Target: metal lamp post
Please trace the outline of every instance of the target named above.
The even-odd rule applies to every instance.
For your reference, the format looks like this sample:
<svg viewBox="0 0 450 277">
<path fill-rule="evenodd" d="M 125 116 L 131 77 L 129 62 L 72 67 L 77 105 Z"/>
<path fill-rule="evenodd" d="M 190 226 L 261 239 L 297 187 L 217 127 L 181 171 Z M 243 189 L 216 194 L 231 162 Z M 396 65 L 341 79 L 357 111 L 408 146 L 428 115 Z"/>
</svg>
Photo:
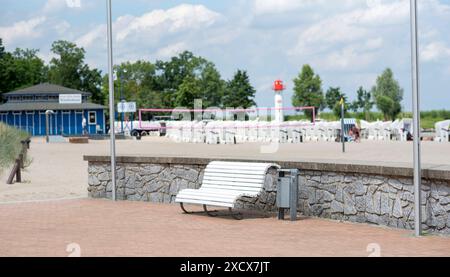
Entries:
<svg viewBox="0 0 450 277">
<path fill-rule="evenodd" d="M 118 72 L 120 72 L 120 100 L 122 104 L 126 101 L 125 100 L 123 94 L 123 74 L 126 74 L 127 72 L 127 70 L 125 69 Z M 124 134 L 124 120 L 125 114 L 122 110 L 121 117 L 121 133 Z"/>
<path fill-rule="evenodd" d="M 107 0 L 107 27 L 108 49 L 108 60 L 109 82 L 109 98 L 110 120 L 110 144 L 111 166 L 111 171 L 112 193 L 112 200 L 115 201 L 116 199 L 116 159 L 115 134 L 114 117 L 115 111 L 114 102 L 114 93 L 113 58 L 112 35 L 112 15 L 111 0 Z"/>
<path fill-rule="evenodd" d="M 345 103 L 344 98 L 341 98 L 340 102 L 341 110 L 341 136 L 342 148 L 342 152 L 344 153 L 346 152 L 345 143 Z"/>
<path fill-rule="evenodd" d="M 421 199 L 421 144 L 420 137 L 421 139 L 420 118 L 420 93 L 419 70 L 418 34 L 417 11 L 417 0 L 410 0 L 411 18 L 411 45 L 412 67 L 412 82 L 413 104 L 413 140 L 414 148 L 413 146 L 414 166 L 414 186 L 415 208 L 415 236 L 422 236 L 422 222 Z"/>
<path fill-rule="evenodd" d="M 46 143 L 49 143 L 50 129 L 49 116 L 54 114 L 54 111 L 50 110 L 48 110 L 45 112 L 46 120 Z"/>
</svg>

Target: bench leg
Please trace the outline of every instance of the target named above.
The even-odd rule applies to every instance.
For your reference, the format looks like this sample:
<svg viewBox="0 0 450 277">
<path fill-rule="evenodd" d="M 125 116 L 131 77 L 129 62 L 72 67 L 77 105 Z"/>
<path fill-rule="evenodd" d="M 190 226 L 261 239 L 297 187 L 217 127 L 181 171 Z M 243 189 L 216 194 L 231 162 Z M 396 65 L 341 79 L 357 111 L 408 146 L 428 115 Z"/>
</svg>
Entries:
<svg viewBox="0 0 450 277">
<path fill-rule="evenodd" d="M 185 208 L 183 203 L 180 203 L 180 206 L 183 212 L 187 214 L 192 214 L 192 212 L 188 212 Z"/>
<path fill-rule="evenodd" d="M 208 211 L 207 206 L 208 205 L 203 205 L 203 208 L 206 214 L 211 217 L 216 217 L 218 216 L 217 211 Z"/>
<path fill-rule="evenodd" d="M 233 209 L 231 208 L 229 208 L 229 212 L 231 217 L 237 220 L 242 220 L 243 218 L 243 214 L 241 213 L 237 213 L 233 212 Z"/>
</svg>

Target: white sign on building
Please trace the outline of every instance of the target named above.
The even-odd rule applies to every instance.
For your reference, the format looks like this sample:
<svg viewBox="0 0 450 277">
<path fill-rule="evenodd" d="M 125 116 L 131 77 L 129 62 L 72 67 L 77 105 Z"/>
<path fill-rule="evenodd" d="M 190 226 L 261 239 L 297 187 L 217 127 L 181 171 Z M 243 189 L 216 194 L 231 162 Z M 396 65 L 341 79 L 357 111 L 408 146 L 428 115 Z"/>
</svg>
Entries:
<svg viewBox="0 0 450 277">
<path fill-rule="evenodd" d="M 120 102 L 119 104 L 118 102 L 118 107 L 117 109 L 119 113 L 135 113 L 137 111 L 137 107 L 136 102 Z"/>
<path fill-rule="evenodd" d="M 59 104 L 81 104 L 82 102 L 82 95 L 80 94 L 60 94 L 59 97 Z"/>
</svg>

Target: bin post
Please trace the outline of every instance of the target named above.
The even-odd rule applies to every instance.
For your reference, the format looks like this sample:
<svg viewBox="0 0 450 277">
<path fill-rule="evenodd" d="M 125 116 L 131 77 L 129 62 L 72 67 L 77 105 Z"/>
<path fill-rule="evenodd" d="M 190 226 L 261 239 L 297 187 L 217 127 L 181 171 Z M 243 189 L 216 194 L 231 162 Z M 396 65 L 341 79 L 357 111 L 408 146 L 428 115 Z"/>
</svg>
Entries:
<svg viewBox="0 0 450 277">
<path fill-rule="evenodd" d="M 292 169 L 290 170 L 280 170 L 279 173 L 277 195 L 278 219 L 280 220 L 284 220 L 285 213 L 286 209 L 290 209 L 290 221 L 297 221 L 298 191 L 298 179 L 299 169 Z"/>
<path fill-rule="evenodd" d="M 292 169 L 290 172 L 291 177 L 290 175 L 291 180 L 290 185 L 290 217 L 291 221 L 295 221 L 297 220 L 297 216 L 298 196 L 298 176 L 299 172 L 298 169 Z"/>
</svg>

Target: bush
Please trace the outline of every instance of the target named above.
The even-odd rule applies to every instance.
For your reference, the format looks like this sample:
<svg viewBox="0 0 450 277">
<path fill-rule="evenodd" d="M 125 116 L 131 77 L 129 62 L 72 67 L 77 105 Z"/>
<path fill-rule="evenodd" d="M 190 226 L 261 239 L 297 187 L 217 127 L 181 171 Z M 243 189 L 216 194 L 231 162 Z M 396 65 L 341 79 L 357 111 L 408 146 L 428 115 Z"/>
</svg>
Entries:
<svg viewBox="0 0 450 277">
<path fill-rule="evenodd" d="M 21 141 L 27 139 L 29 135 L 25 132 L 9 126 L 2 123 L 0 123 L 0 173 L 4 169 L 11 165 L 18 156 L 22 148 Z"/>
</svg>

